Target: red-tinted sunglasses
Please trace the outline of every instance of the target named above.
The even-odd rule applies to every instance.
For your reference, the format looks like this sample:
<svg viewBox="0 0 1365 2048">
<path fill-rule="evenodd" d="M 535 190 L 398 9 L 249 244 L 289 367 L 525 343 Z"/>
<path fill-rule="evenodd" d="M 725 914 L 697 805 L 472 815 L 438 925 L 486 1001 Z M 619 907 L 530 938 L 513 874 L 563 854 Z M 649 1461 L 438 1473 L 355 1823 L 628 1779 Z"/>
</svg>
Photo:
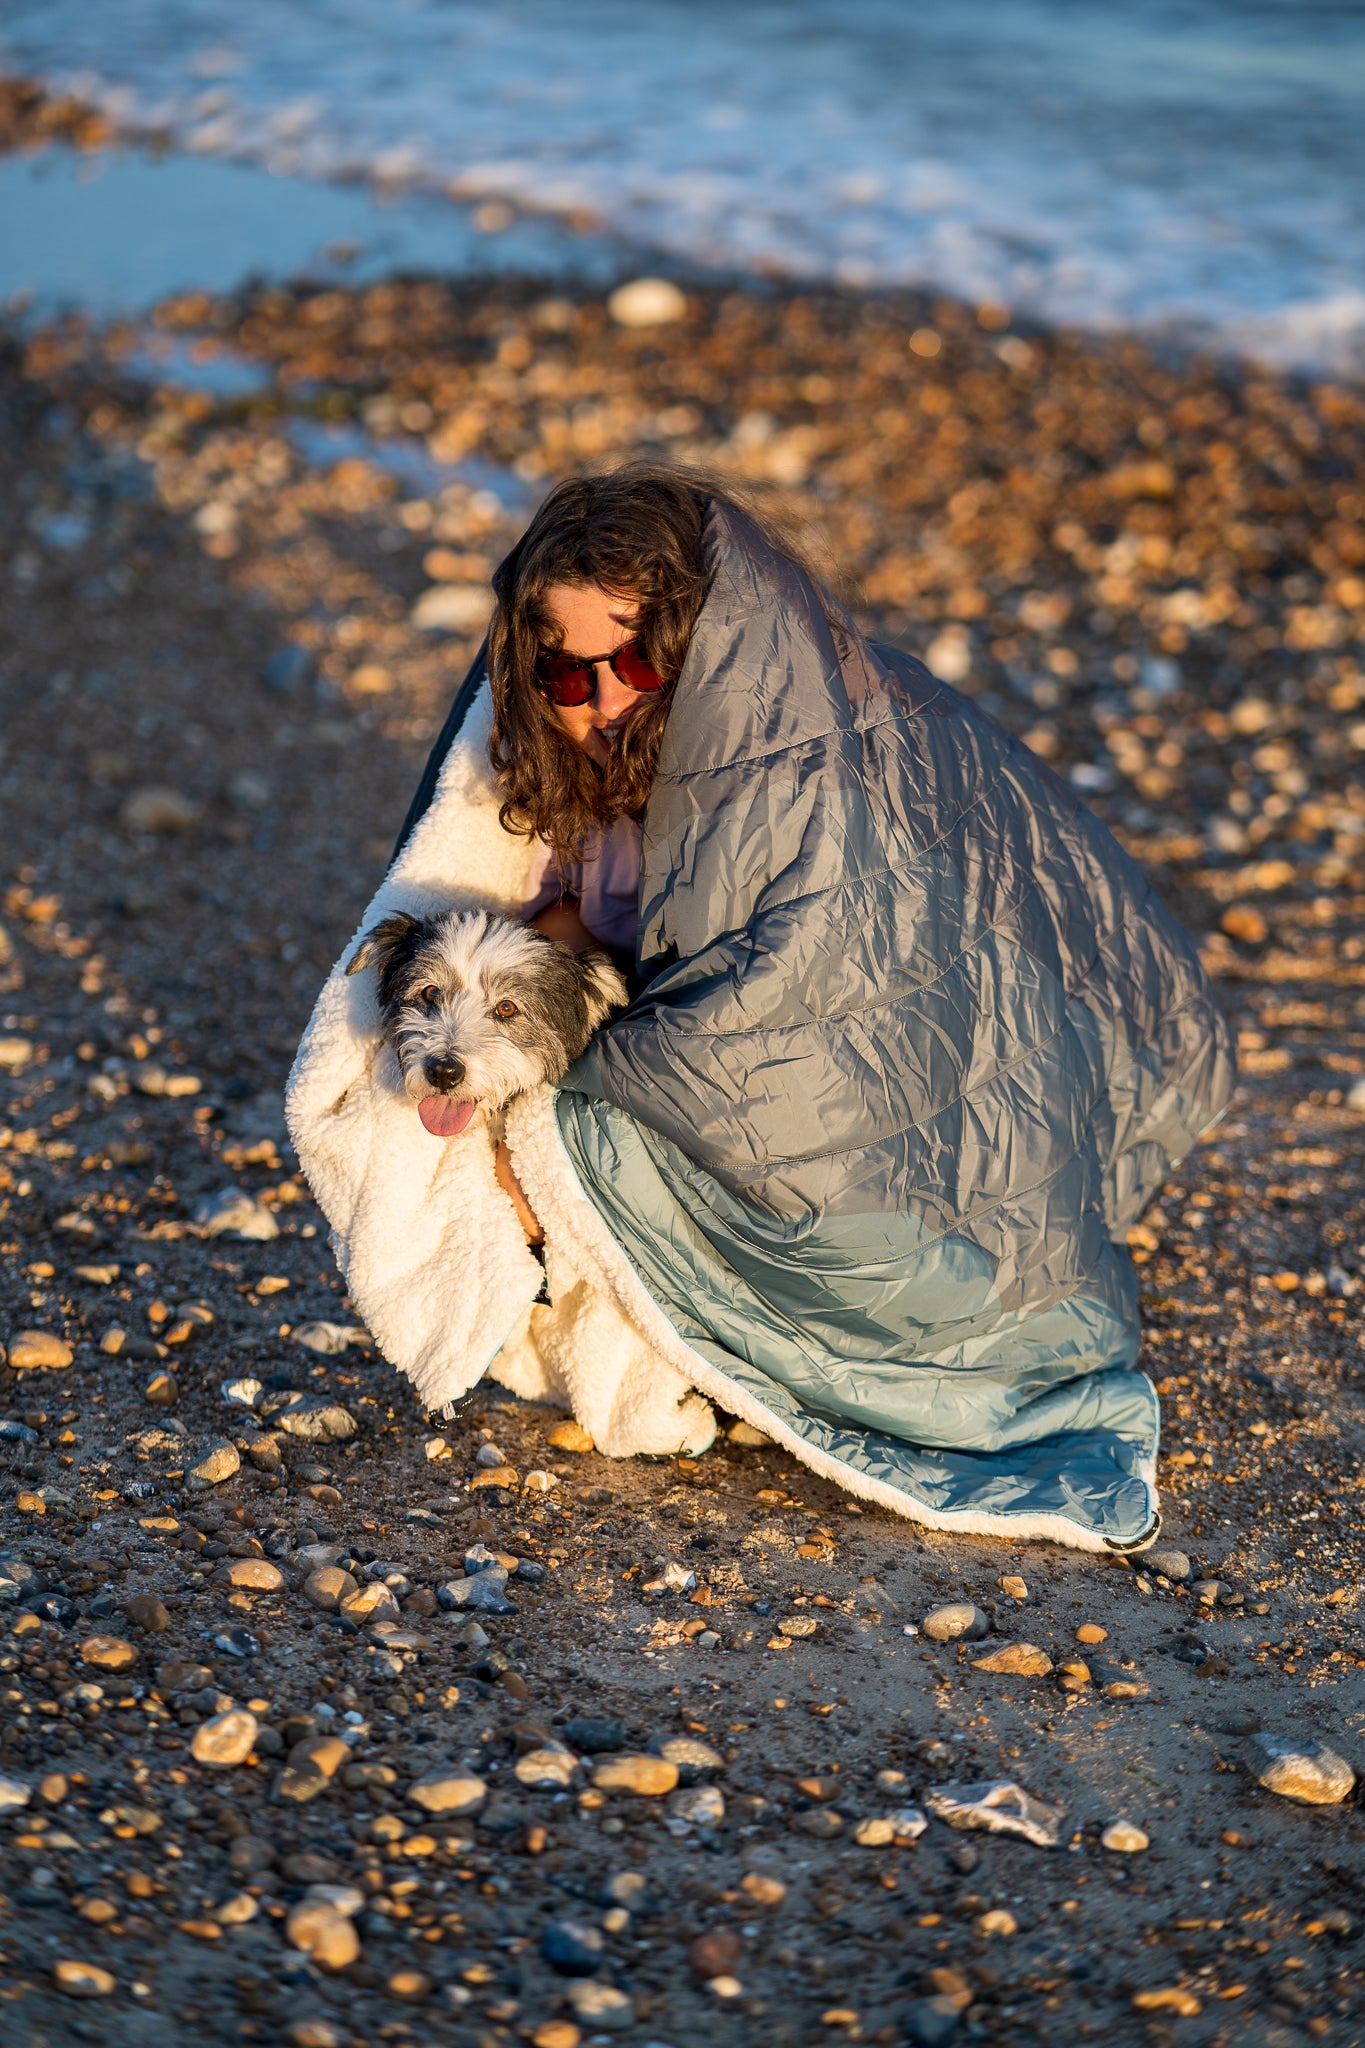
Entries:
<svg viewBox="0 0 1365 2048">
<path fill-rule="evenodd" d="M 600 657 L 584 658 L 544 654 L 536 664 L 536 682 L 540 692 L 556 705 L 565 708 L 583 705 L 591 700 L 597 688 L 596 667 L 606 661 L 616 676 L 627 688 L 640 693 L 654 692 L 664 688 L 666 679 L 644 660 L 638 640 L 633 640 Z"/>
</svg>

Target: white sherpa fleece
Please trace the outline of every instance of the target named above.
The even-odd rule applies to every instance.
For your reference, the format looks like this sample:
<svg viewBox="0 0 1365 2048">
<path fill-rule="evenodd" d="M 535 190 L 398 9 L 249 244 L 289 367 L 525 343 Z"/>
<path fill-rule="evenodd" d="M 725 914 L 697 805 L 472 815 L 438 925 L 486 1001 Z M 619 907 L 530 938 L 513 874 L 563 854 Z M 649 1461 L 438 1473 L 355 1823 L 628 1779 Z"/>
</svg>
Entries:
<svg viewBox="0 0 1365 2048">
<path fill-rule="evenodd" d="M 449 909 L 479 909 L 515 917 L 522 907 L 535 844 L 504 831 L 487 753 L 491 700 L 486 684 L 444 766 L 434 800 L 377 893 L 320 995 L 287 1084 L 287 1113 L 291 1136 L 316 1198 L 332 1226 L 334 1248 L 357 1309 L 386 1357 L 410 1377 L 428 1408 L 439 1409 L 466 1392 L 488 1371 L 524 1397 L 557 1401 L 572 1409 L 602 1451 L 615 1456 L 702 1450 L 714 1439 L 714 1417 L 685 1375 L 659 1358 L 615 1306 L 577 1278 L 571 1243 L 547 1229 L 546 1260 L 553 1305 L 533 1307 L 544 1276 L 494 1175 L 492 1133 L 481 1120 L 459 1138 L 439 1142 L 425 1131 L 401 1085 L 396 1059 L 381 1037 L 374 972 L 348 976 L 345 967 L 364 933 L 393 910 L 425 915 Z M 558 1167 L 579 1206 L 588 1208 L 561 1146 Z M 541 1116 L 553 1122 L 549 1089 L 535 1094 Z"/>
<path fill-rule="evenodd" d="M 571 1410 L 607 1455 L 699 1453 L 712 1443 L 716 1428 L 707 1395 L 772 1436 L 795 1457 L 852 1493 L 930 1528 L 959 1533 L 1045 1538 L 1086 1550 L 1107 1550 L 1105 1539 L 1060 1516 L 940 1512 L 822 1451 L 688 1346 L 653 1300 L 580 1184 L 559 1132 L 550 1089 L 532 1090 L 509 1105 L 504 1130 L 515 1171 L 545 1232 L 545 1271 L 529 1251 L 513 1209 L 494 1176 L 492 1132 L 481 1120 L 456 1140 L 436 1141 L 425 1131 L 400 1083 L 396 1059 L 381 1039 L 374 973 L 348 977 L 344 969 L 364 933 L 388 913 L 476 909 L 516 917 L 525 902 L 535 844 L 503 830 L 487 750 L 492 701 L 486 683 L 443 767 L 433 802 L 394 864 L 321 992 L 288 1081 L 286 1116 L 298 1156 L 332 1229 L 332 1243 L 354 1302 L 385 1356 L 411 1379 L 429 1409 L 440 1409 L 466 1392 L 487 1372 L 523 1398 L 552 1401 Z M 551 1303 L 536 1303 L 543 1277 Z M 1155 1473 L 1143 1471 L 1153 1498 Z"/>
</svg>

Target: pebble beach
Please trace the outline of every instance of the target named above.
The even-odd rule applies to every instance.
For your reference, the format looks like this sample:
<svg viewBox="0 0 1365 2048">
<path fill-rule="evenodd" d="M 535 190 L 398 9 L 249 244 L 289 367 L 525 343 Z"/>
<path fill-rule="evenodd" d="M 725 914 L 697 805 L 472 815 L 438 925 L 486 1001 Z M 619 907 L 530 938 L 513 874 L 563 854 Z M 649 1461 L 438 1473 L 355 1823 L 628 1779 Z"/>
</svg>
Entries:
<svg viewBox="0 0 1365 2048">
<path fill-rule="evenodd" d="M 0 1380 L 0 2037 L 21 2047 L 257 2041 L 297 2048 L 580 2048 L 580 2044 L 1070 2043 L 1288 2048 L 1365 2033 L 1365 1635 L 1365 1360 L 1365 387 L 1019 319 L 1007 305 L 884 287 L 635 274 L 604 284 L 489 270 L 178 292 L 138 319 L 10 318 L 0 340 Z M 315 996 L 381 875 L 423 760 L 488 620 L 488 575 L 556 476 L 647 450 L 724 470 L 790 526 L 861 623 L 985 705 L 1105 820 L 1194 932 L 1238 1035 L 1242 1079 L 1232 1109 L 1130 1235 L 1163 1420 L 1161 1542 L 1133 1561 L 929 1533 L 844 1497 L 730 1418 L 700 1459 L 611 1462 L 563 1415 L 480 1385 L 451 1417 L 426 1416 L 355 1317 L 281 1122 L 282 1080 Z M 112 139 L 103 114 L 17 82 L 0 89 L 0 148 L 100 152 Z"/>
</svg>

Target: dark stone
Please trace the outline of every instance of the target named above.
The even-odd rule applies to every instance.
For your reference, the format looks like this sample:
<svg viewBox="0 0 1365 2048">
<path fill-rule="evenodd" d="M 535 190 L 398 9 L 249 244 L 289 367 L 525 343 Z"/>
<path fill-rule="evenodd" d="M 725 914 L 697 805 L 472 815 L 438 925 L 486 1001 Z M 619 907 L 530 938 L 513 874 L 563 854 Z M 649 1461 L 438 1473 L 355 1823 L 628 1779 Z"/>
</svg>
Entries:
<svg viewBox="0 0 1365 2048">
<path fill-rule="evenodd" d="M 574 1718 L 565 1723 L 562 1730 L 564 1740 L 572 1750 L 580 1754 L 607 1754 L 623 1750 L 627 1744 L 627 1734 L 624 1725 L 618 1720 L 607 1718 Z"/>
<path fill-rule="evenodd" d="M 913 2001 L 906 2011 L 904 2018 L 906 2038 L 918 2048 L 945 2048 L 957 2032 L 960 2014 L 957 2001 L 944 1994 Z"/>
<path fill-rule="evenodd" d="M 262 672 L 263 685 L 271 694 L 288 695 L 307 684 L 314 675 L 315 665 L 311 652 L 295 643 L 287 643 L 279 648 L 267 659 Z"/>
<path fill-rule="evenodd" d="M 559 1974 L 571 1977 L 588 1977 L 596 1974 L 604 1961 L 605 1943 L 602 1932 L 596 1927 L 580 1923 L 556 1922 L 549 1925 L 542 1934 L 539 1949 L 542 1959 Z"/>
</svg>

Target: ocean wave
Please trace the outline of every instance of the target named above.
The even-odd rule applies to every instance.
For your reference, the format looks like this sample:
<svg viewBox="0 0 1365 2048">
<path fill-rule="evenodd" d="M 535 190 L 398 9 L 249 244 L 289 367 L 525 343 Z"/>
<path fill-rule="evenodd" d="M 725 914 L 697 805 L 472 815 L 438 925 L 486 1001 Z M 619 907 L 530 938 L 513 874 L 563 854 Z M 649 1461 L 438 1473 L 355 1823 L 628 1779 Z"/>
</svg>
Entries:
<svg viewBox="0 0 1365 2048">
<path fill-rule="evenodd" d="M 1352 82 L 1365 55 L 1365 16 L 1332 0 L 1158 0 L 1139 10 L 1113 10 L 1105 0 L 962 0 L 950 11 L 907 0 L 577 0 L 514 0 L 490 10 L 485 0 L 233 0 L 10 0 L 0 24 L 0 62 L 92 100 L 123 124 L 166 129 L 183 147 L 315 178 L 361 177 L 590 222 L 676 265 L 933 288 L 1087 328 L 1148 330 L 1320 371 L 1365 369 L 1365 144 Z"/>
</svg>

